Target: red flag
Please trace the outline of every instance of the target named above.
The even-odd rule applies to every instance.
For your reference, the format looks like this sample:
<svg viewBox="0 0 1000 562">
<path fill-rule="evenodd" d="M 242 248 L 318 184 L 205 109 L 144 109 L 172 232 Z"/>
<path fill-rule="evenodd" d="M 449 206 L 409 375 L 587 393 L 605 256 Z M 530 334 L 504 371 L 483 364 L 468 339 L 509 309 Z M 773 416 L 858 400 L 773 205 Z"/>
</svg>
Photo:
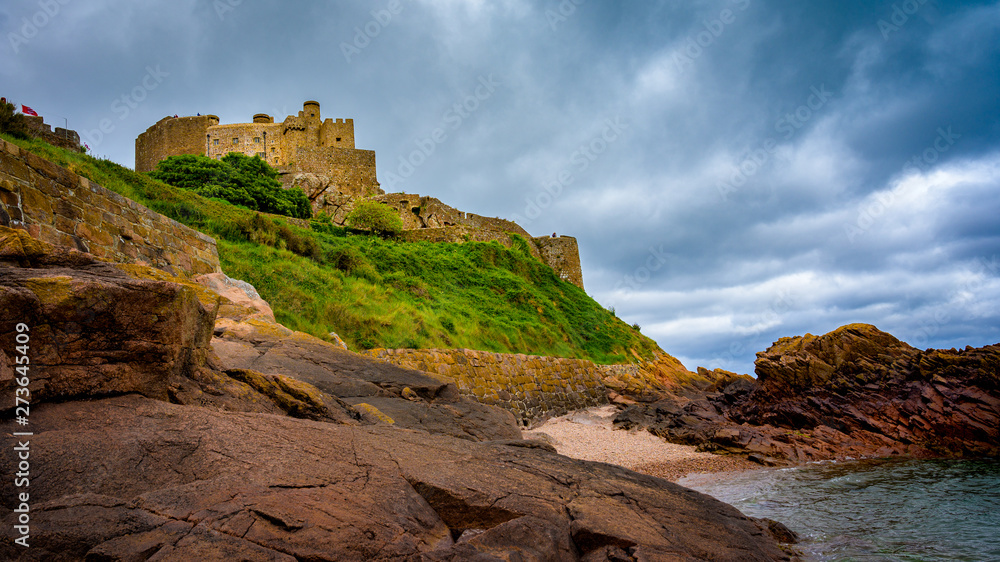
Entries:
<svg viewBox="0 0 1000 562">
<path fill-rule="evenodd" d="M 31 108 L 25 105 L 22 105 L 22 112 L 26 115 L 34 116 L 38 116 L 38 114 Z"/>
</svg>

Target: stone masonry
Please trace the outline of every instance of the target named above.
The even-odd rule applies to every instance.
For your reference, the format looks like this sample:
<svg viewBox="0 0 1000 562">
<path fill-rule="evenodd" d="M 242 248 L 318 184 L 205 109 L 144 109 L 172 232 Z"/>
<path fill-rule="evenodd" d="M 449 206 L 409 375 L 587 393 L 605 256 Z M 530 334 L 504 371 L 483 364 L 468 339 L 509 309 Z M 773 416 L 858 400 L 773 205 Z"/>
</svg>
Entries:
<svg viewBox="0 0 1000 562">
<path fill-rule="evenodd" d="M 435 373 L 452 378 L 462 393 L 473 397 L 482 403 L 502 407 L 513 412 L 522 426 L 530 426 L 550 417 L 559 416 L 574 410 L 608 404 L 607 393 L 597 366 L 591 361 L 519 354 L 506 354 L 469 350 L 444 350 L 376 349 L 364 353 L 373 357 L 401 367 Z"/>
<path fill-rule="evenodd" d="M 195 274 L 219 272 L 220 268 L 215 239 L 193 230 L 42 158 L 0 139 L 0 224 L 25 230 L 36 239 L 90 253 L 99 258 L 118 262 L 147 264 L 174 273 L 185 272 Z"/>
<path fill-rule="evenodd" d="M 251 123 L 221 124 L 215 115 L 175 117 L 166 117 L 150 127 L 136 139 L 135 171 L 146 172 L 155 169 L 157 163 L 170 156 L 190 154 L 219 159 L 232 152 L 260 157 L 280 172 L 283 184 L 290 188 L 303 173 L 321 178 L 322 190 L 305 190 L 312 200 L 323 195 L 342 193 L 358 196 L 383 194 L 377 182 L 374 151 L 356 149 L 353 119 L 321 119 L 319 102 L 307 101 L 298 115 L 288 116 L 281 122 L 275 122 L 271 115 L 255 114 Z"/>
<path fill-rule="evenodd" d="M 486 404 L 498 406 L 512 411 L 522 426 L 531 427 L 551 418 L 582 408 L 607 404 L 611 396 L 626 395 L 648 402 L 658 400 L 666 392 L 678 392 L 682 385 L 700 377 L 689 371 L 674 357 L 664 354 L 650 360 L 627 364 L 602 365 L 586 360 L 519 354 L 508 354 L 462 349 L 437 350 L 397 349 L 373 349 L 361 353 L 391 364 L 445 376 L 455 380 L 460 392 Z"/>
</svg>

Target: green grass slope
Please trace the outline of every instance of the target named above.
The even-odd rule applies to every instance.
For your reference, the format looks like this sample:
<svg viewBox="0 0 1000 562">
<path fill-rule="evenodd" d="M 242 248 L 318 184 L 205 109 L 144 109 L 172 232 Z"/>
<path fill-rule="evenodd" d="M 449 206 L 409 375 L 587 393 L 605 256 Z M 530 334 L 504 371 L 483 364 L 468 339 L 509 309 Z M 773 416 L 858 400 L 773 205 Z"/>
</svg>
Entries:
<svg viewBox="0 0 1000 562">
<path fill-rule="evenodd" d="M 114 163 L 57 148 L 37 140 L 25 141 L 3 136 L 10 141 L 171 218 L 216 238 L 223 270 L 228 276 L 251 282 L 274 309 L 277 319 L 288 327 L 328 339 L 330 331 L 338 333 L 352 349 L 387 348 L 461 348 L 590 359 L 600 363 L 631 362 L 638 356 L 651 358 L 658 345 L 596 303 L 583 290 L 561 279 L 528 251 L 527 243 L 520 239 L 510 250 L 494 242 L 457 244 L 401 241 L 360 234 L 313 221 L 311 230 L 164 184 Z"/>
</svg>

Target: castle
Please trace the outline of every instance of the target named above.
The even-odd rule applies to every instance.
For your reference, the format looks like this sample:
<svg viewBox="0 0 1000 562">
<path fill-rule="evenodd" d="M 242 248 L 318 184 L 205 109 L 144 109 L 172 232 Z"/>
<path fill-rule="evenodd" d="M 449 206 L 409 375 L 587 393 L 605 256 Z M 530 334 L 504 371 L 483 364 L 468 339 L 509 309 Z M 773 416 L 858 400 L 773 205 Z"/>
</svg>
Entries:
<svg viewBox="0 0 1000 562">
<path fill-rule="evenodd" d="M 462 212 L 446 205 L 436 199 L 415 194 L 385 194 L 377 182 L 374 150 L 356 150 L 353 119 L 321 119 L 319 102 L 307 101 L 297 116 L 288 116 L 279 124 L 268 114 L 255 114 L 251 123 L 221 125 L 216 115 L 165 117 L 136 138 L 135 169 L 139 172 L 153 171 L 159 162 L 171 156 L 192 154 L 218 159 L 232 152 L 260 157 L 279 171 L 281 181 L 286 188 L 300 187 L 309 199 L 315 213 L 327 213 L 334 223 L 342 226 L 357 200 L 374 199 L 397 209 L 403 220 L 406 239 L 416 241 L 459 242 L 468 240 L 495 241 L 510 247 L 512 233 L 528 240 L 531 253 L 554 269 L 561 278 L 583 288 L 583 281 L 576 238 L 567 236 L 534 238 L 518 225 L 510 221 Z"/>
<path fill-rule="evenodd" d="M 374 150 L 356 150 L 353 119 L 321 119 L 319 102 L 307 101 L 298 115 L 287 117 L 277 124 L 272 116 L 265 114 L 254 115 L 251 123 L 220 124 L 217 115 L 207 115 L 163 118 L 138 136 L 135 145 L 135 170 L 141 172 L 152 171 L 160 161 L 171 156 L 190 154 L 219 159 L 231 152 L 260 157 L 281 173 L 282 182 L 287 186 L 293 185 L 297 174 L 325 175 L 334 191 L 358 197 L 384 194 L 377 181 Z"/>
</svg>

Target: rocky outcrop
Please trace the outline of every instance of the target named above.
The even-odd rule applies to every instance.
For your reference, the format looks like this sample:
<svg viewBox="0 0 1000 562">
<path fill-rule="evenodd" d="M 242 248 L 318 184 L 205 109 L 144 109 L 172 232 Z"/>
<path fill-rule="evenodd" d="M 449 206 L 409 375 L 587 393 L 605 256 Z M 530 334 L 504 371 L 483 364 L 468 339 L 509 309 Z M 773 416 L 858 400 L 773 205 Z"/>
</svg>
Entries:
<svg viewBox="0 0 1000 562">
<path fill-rule="evenodd" d="M 18 437 L 31 454 L 18 460 L 10 451 L 0 456 L 0 473 L 30 473 L 30 487 L 9 478 L 0 480 L 0 522 L 8 529 L 25 524 L 27 549 L 9 532 L 0 536 L 0 560 L 412 560 L 416 561 L 517 560 L 788 560 L 766 523 L 753 521 L 721 502 L 670 483 L 613 466 L 567 459 L 539 442 L 523 441 L 509 413 L 462 398 L 450 380 L 377 362 L 259 318 L 257 308 L 227 299 L 195 283 L 143 266 L 115 266 L 23 239 L 19 233 L 0 229 L 0 350 L 12 351 L 17 322 L 30 326 L 30 425 L 5 424 L 7 434 L 30 429 L 31 435 Z M 0 354 L 0 388 L 11 396 L 15 360 Z"/>
<path fill-rule="evenodd" d="M 727 505 L 679 486 L 609 465 L 574 460 L 540 449 L 501 443 L 480 443 L 381 426 L 360 427 L 176 405 L 132 395 L 98 400 L 46 405 L 33 416 L 31 502 L 31 549 L 13 545 L 8 532 L 0 541 L 0 558 L 8 560 L 422 560 L 426 561 L 575 560 L 776 560 L 788 558 L 758 525 Z M 13 497 L 12 480 L 0 483 L 0 496 Z M 0 512 L 7 528 L 12 516 L 6 505 Z"/>
<path fill-rule="evenodd" d="M 869 325 L 853 324 L 823 335 L 783 338 L 757 356 L 757 381 L 735 379 L 715 391 L 685 399 L 664 400 L 650 406 L 631 406 L 616 420 L 619 427 L 646 426 L 653 432 L 675 442 L 697 445 L 706 450 L 747 454 L 768 462 L 814 460 L 902 455 L 916 457 L 994 456 L 1000 454 L 1000 346 L 945 350 L 918 350 Z"/>
</svg>

